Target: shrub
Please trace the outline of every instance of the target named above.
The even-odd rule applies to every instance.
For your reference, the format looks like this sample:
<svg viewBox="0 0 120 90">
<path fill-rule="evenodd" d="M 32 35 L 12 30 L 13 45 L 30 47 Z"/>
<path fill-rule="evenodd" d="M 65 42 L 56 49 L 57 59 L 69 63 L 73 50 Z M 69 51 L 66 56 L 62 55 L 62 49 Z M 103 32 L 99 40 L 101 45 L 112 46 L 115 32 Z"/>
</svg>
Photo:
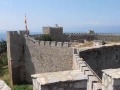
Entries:
<svg viewBox="0 0 120 90">
<path fill-rule="evenodd" d="M 33 90 L 32 85 L 14 85 L 12 90 Z"/>
<path fill-rule="evenodd" d="M 53 37 L 50 35 L 45 34 L 39 37 L 35 38 L 36 40 L 47 41 L 53 41 Z"/>
<path fill-rule="evenodd" d="M 3 66 L 8 64 L 7 55 L 7 53 L 3 53 L 2 55 L 1 53 L 0 60 L 0 64 L 3 65 Z"/>
<path fill-rule="evenodd" d="M 2 40 L 1 42 L 0 40 L 0 54 L 1 54 L 7 51 L 7 46 L 6 41 Z"/>
</svg>

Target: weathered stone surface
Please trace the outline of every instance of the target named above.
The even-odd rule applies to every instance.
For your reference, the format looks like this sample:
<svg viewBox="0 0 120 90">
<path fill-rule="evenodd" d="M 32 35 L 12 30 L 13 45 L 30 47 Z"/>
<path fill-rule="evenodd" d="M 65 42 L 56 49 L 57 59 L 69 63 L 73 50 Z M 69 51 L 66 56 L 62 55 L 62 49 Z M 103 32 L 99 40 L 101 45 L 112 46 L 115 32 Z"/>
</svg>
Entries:
<svg viewBox="0 0 120 90">
<path fill-rule="evenodd" d="M 68 42 L 64 42 L 63 45 L 63 47 L 69 47 L 69 43 Z"/>
<path fill-rule="evenodd" d="M 57 42 L 57 47 L 63 47 L 63 42 Z"/>
<path fill-rule="evenodd" d="M 1 80 L 0 81 L 0 90 L 11 90 L 9 86 L 7 86 L 5 82 Z"/>
<path fill-rule="evenodd" d="M 87 85 L 86 81 L 81 81 L 74 83 L 74 86 L 72 87 L 77 88 L 86 88 L 87 86 Z"/>
<path fill-rule="evenodd" d="M 102 90 L 102 84 L 100 83 L 93 83 L 93 90 Z"/>
<path fill-rule="evenodd" d="M 26 74 L 27 72 L 29 76 L 28 77 L 27 75 L 26 80 L 29 81 L 31 77 L 30 76 L 32 74 L 39 73 L 48 72 L 63 71 L 68 70 L 72 70 L 72 48 L 58 47 L 47 47 L 36 45 L 35 45 L 28 40 L 26 38 L 25 52 L 24 56 L 25 58 L 25 62 Z"/>
<path fill-rule="evenodd" d="M 32 82 L 31 78 L 31 74 L 39 73 L 44 72 L 65 71 L 63 70 L 72 70 L 72 48 L 60 46 L 61 47 L 54 46 L 56 47 L 45 46 L 45 42 L 44 41 L 40 41 L 40 45 L 34 40 L 33 40 L 29 37 L 25 37 L 25 38 L 18 33 L 16 32 L 8 32 L 7 35 L 7 45 L 8 57 L 9 63 L 8 62 L 9 67 L 11 76 L 12 76 L 11 79 L 13 81 L 13 85 L 14 84 L 18 83 L 17 84 L 21 83 L 25 81 L 28 82 Z M 49 45 L 49 42 L 48 43 Z"/>
<path fill-rule="evenodd" d="M 102 70 L 103 72 L 102 81 L 103 87 L 102 85 L 102 90 L 111 90 L 109 89 L 114 90 L 119 90 L 120 88 L 120 68 L 116 68 L 118 69 L 110 69 Z"/>
<path fill-rule="evenodd" d="M 87 88 L 87 76 L 83 74 L 85 73 L 78 71 L 80 70 L 72 70 L 74 71 L 70 70 L 72 71 L 64 71 L 54 72 L 44 73 L 32 75 L 32 78 L 37 80 L 33 80 L 33 84 L 34 86 L 35 88 L 36 86 L 36 90 L 39 90 L 37 89 L 38 85 L 41 87 L 41 90 L 86 90 Z M 37 85 L 34 84 L 35 83 L 37 83 Z M 37 82 L 34 82 L 35 81 Z"/>
<path fill-rule="evenodd" d="M 56 41 L 51 41 L 51 46 L 56 46 L 57 45 Z"/>
<path fill-rule="evenodd" d="M 112 69 L 116 68 L 120 68 L 120 63 L 119 65 L 120 61 L 120 51 L 119 47 L 120 49 L 120 44 L 110 44 L 112 45 L 107 45 L 95 47 L 83 48 L 83 49 L 81 48 L 79 55 L 80 53 L 80 57 L 82 57 L 85 61 L 93 70 L 101 79 L 102 77 L 102 71 L 103 69 L 114 68 Z"/>
</svg>

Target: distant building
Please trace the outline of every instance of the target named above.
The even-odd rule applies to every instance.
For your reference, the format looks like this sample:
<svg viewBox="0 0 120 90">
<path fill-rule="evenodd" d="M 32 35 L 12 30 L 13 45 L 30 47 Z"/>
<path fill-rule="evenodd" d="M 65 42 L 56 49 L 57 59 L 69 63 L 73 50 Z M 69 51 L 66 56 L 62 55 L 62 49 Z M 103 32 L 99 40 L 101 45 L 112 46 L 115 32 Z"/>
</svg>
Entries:
<svg viewBox="0 0 120 90">
<path fill-rule="evenodd" d="M 62 41 L 63 39 L 63 27 L 59 27 L 56 23 L 56 26 L 54 27 L 48 27 L 50 26 L 46 27 L 43 27 L 43 34 L 48 34 L 52 36 L 54 40 L 58 41 Z"/>
<path fill-rule="evenodd" d="M 88 32 L 86 33 L 90 34 L 94 34 L 95 33 L 94 30 L 88 30 Z"/>
</svg>

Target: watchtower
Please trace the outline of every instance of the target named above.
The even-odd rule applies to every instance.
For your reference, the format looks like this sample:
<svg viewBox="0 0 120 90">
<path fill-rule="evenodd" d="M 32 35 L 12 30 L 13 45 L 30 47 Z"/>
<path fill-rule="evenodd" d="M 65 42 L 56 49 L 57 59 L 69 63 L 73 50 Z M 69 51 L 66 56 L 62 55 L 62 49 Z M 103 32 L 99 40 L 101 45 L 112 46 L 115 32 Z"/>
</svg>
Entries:
<svg viewBox="0 0 120 90">
<path fill-rule="evenodd" d="M 47 34 L 52 36 L 55 41 L 62 41 L 63 39 L 63 27 L 59 27 L 56 23 L 55 27 L 48 27 L 50 26 L 46 27 L 43 27 L 43 34 Z"/>
</svg>

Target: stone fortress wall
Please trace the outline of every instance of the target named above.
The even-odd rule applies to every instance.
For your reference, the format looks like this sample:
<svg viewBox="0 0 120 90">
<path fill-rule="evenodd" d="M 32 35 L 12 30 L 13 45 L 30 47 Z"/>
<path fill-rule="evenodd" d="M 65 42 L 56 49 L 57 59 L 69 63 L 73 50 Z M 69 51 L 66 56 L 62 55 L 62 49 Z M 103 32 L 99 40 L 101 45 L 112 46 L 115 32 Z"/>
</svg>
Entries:
<svg viewBox="0 0 120 90">
<path fill-rule="evenodd" d="M 97 40 L 112 41 L 120 41 L 120 33 L 95 33 L 94 30 L 90 30 L 86 33 L 64 33 L 63 31 L 63 27 L 59 27 L 57 24 L 55 27 L 44 27 L 42 28 L 43 32 L 43 34 L 36 35 L 32 35 L 30 36 L 37 38 L 35 37 L 40 37 L 41 35 L 46 34 L 51 35 L 55 41 L 67 41 L 68 42 L 74 40 L 79 40 L 77 41 L 82 40 L 89 40 L 87 41 Z"/>
<path fill-rule="evenodd" d="M 22 33 L 18 33 L 17 31 L 10 31 L 8 32 L 7 33 L 7 50 L 8 64 L 10 75 L 11 79 L 11 83 L 14 82 L 12 83 L 16 82 L 14 83 L 24 82 L 24 77 L 25 79 L 24 74 L 25 74 L 24 59 L 24 44 L 25 40 L 22 36 Z"/>
<path fill-rule="evenodd" d="M 102 71 L 103 69 L 116 68 L 120 68 L 120 64 L 119 66 L 120 61 L 119 58 L 120 52 L 119 47 L 120 49 L 120 44 L 112 45 L 108 45 L 96 47 L 82 48 L 77 48 L 75 49 L 71 47 L 69 47 L 69 43 L 65 42 L 59 42 L 51 41 L 53 42 L 45 41 L 37 41 L 32 38 L 28 36 L 24 37 L 22 32 L 13 31 L 9 31 L 8 33 L 7 31 L 7 44 L 8 62 L 11 79 L 14 84 L 19 84 L 24 82 L 31 83 L 31 75 L 34 74 L 49 72 L 65 71 L 70 70 L 79 70 L 88 76 L 87 88 L 90 88 L 87 90 L 101 90 L 101 87 L 104 86 L 101 82 L 102 75 Z"/>
<path fill-rule="evenodd" d="M 111 69 L 112 73 L 110 73 L 110 74 L 114 73 L 112 74 L 116 75 L 116 73 L 115 71 L 119 71 L 117 72 L 118 74 L 120 70 L 115 68 L 120 68 L 119 63 L 118 63 L 116 67 L 116 60 L 112 59 L 114 58 L 108 57 L 109 55 L 113 57 L 116 57 L 119 53 L 118 49 L 120 45 L 120 44 L 115 44 L 117 45 L 106 45 L 97 47 L 81 48 L 73 48 L 73 60 L 72 69 L 73 71 L 78 70 L 84 74 L 88 78 L 87 82 L 87 86 L 83 88 L 82 88 L 80 83 L 79 82 L 80 86 L 79 84 L 76 89 L 75 88 L 72 90 L 78 90 L 77 88 L 80 88 L 80 90 L 120 90 L 118 89 L 110 89 L 113 88 L 117 88 L 115 87 L 119 88 L 120 86 L 117 82 L 119 82 L 119 79 L 115 79 L 116 80 L 114 84 L 113 85 L 114 79 L 114 78 L 113 78 L 108 75 L 104 73 L 103 72 L 103 76 L 101 79 L 100 75 L 102 75 L 102 72 L 100 72 L 104 69 L 113 68 L 117 69 L 115 70 L 113 70 Z M 32 78 L 38 81 L 33 82 L 33 83 L 35 87 L 36 88 L 40 85 L 41 85 L 40 82 L 41 80 L 41 82 L 44 81 L 43 78 L 45 76 L 38 76 L 41 75 L 43 74 L 39 74 L 34 76 L 38 79 Z M 62 84 L 63 86 L 63 82 L 59 82 L 62 83 L 60 84 L 58 84 L 58 80 L 59 77 L 54 76 L 54 72 L 52 73 L 51 74 L 53 74 L 52 78 L 53 78 L 52 80 L 54 84 L 52 84 L 52 87 L 55 87 L 57 83 L 58 86 L 57 87 L 61 88 L 61 84 Z M 96 63 L 97 58 L 96 54 L 99 55 L 101 56 L 99 57 L 105 57 L 98 60 L 100 61 L 101 62 L 103 63 L 100 63 L 97 61 L 99 63 Z M 101 49 L 103 52 L 103 48 L 104 48 L 106 52 L 101 55 L 102 54 L 98 54 L 94 51 L 97 49 L 98 49 L 97 52 L 101 52 Z M 88 50 L 92 51 L 94 53 L 91 53 L 92 54 L 94 54 L 89 56 L 86 55 L 87 51 Z M 109 51 L 106 50 L 112 50 L 113 48 L 113 54 L 112 51 L 110 55 L 110 53 L 105 53 Z M 49 82 L 47 82 L 46 85 L 51 86 L 51 83 Z M 88 63 L 88 62 L 85 57 L 87 57 L 87 59 L 92 63 Z M 97 72 L 95 69 L 97 68 L 101 68 L 102 66 L 102 69 L 98 69 Z M 105 64 L 107 63 L 108 66 L 104 65 Z M 96 64 L 96 68 L 93 66 Z M 40 89 L 33 89 L 35 90 L 39 90 Z M 42 89 L 40 90 L 45 90 L 46 89 Z M 50 90 L 54 90 L 52 89 L 47 89 Z M 89 51 L 88 52 L 89 55 L 90 53 Z M 49 75 L 50 73 L 48 73 L 48 77 Z M 36 83 L 38 82 L 38 84 L 34 84 Z M 69 78 L 70 80 L 72 79 L 70 78 Z M 82 81 L 81 81 L 82 83 L 84 82 Z M 90 57 L 95 57 L 93 58 Z M 58 73 L 60 72 L 55 72 Z M 81 77 L 83 76 L 78 76 Z M 59 80 L 60 81 L 63 79 Z M 57 79 L 57 82 L 54 81 L 56 81 Z M 75 84 L 74 82 L 74 84 L 73 87 Z M 55 89 L 58 90 L 60 89 Z M 114 54 L 115 52 L 115 56 Z M 84 54 L 84 58 L 83 56 Z M 94 62 L 95 64 L 93 64 Z M 105 71 L 107 71 L 106 69 Z M 40 81 L 38 80 L 40 79 Z M 69 89 L 71 90 L 73 89 Z M 107 59 L 107 62 L 106 61 Z M 63 90 L 63 87 L 62 88 Z"/>
<path fill-rule="evenodd" d="M 43 34 L 48 34 L 52 36 L 55 41 L 63 41 L 63 27 L 59 27 L 57 24 L 55 27 L 43 27 Z"/>
<path fill-rule="evenodd" d="M 76 50 L 78 49 L 74 48 L 73 59 L 73 70 L 79 70 L 85 74 L 83 75 L 87 75 L 88 80 L 87 81 L 87 90 L 102 90 L 102 82 L 98 75 L 93 71 L 91 67 L 87 64 L 85 60 L 79 56 L 79 52 L 76 52 Z"/>
<path fill-rule="evenodd" d="M 116 45 L 118 44 L 114 45 L 105 45 L 101 47 L 86 48 L 82 49 L 82 48 L 79 49 L 79 53 L 80 57 L 84 59 L 85 62 L 86 60 L 86 62 L 94 71 L 95 72 L 96 72 L 99 77 L 102 78 L 102 70 L 112 68 L 112 69 L 116 68 L 120 68 L 120 44 Z"/>
<path fill-rule="evenodd" d="M 93 40 L 98 40 L 111 41 L 120 41 L 120 33 L 95 33 L 91 34 L 87 33 L 64 33 L 65 40 L 69 41 L 72 40 L 81 40 L 81 39 L 90 41 Z"/>
<path fill-rule="evenodd" d="M 9 67 L 11 75 L 11 77 L 13 81 L 13 83 L 17 83 L 27 82 L 31 82 L 31 74 L 41 73 L 42 72 L 51 72 L 56 71 L 71 70 L 72 68 L 72 49 L 68 47 L 68 43 L 65 42 L 65 43 L 60 42 L 56 43 L 57 42 L 52 42 L 51 44 L 48 42 L 41 41 L 40 43 L 36 41 L 35 40 L 28 37 L 24 38 L 21 33 L 19 33 L 16 31 L 9 31 L 11 32 L 7 32 L 7 39 L 8 59 Z"/>
</svg>

